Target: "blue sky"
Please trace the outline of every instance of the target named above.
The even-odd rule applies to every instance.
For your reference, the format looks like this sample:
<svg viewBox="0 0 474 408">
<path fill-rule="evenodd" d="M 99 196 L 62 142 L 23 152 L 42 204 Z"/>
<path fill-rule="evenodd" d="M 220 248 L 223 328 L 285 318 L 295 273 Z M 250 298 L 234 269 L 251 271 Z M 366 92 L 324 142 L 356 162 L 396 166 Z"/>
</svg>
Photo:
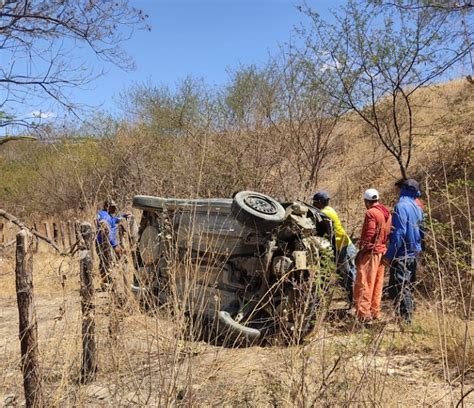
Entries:
<svg viewBox="0 0 474 408">
<path fill-rule="evenodd" d="M 221 86 L 228 78 L 228 71 L 241 65 L 264 64 L 272 54 L 276 54 L 281 46 L 289 42 L 298 42 L 298 37 L 294 32 L 294 27 L 305 21 L 307 17 L 296 9 L 305 0 L 129 0 L 131 6 L 140 9 L 149 16 L 148 23 L 152 30 L 136 30 L 130 39 L 123 43 L 122 48 L 135 61 L 136 69 L 128 72 L 100 61 L 83 44 L 77 45 L 70 57 L 84 62 L 97 73 L 104 69 L 107 73 L 84 88 L 68 88 L 66 93 L 73 102 L 120 115 L 121 98 L 125 90 L 134 84 L 146 83 L 159 86 L 166 85 L 172 87 L 187 76 L 202 79 L 211 86 Z M 50 99 L 27 95 L 10 106 L 15 117 L 27 120 L 60 122 L 63 115 Z M 341 4 L 344 0 L 306 0 L 310 6 L 324 17 L 329 17 L 329 9 Z M 16 66 L 28 73 L 32 63 L 28 59 L 15 61 Z M 12 133 L 13 129 L 4 128 L 3 133 Z M 87 113 L 81 111 L 80 116 L 85 120 Z"/>
<path fill-rule="evenodd" d="M 136 70 L 127 73 L 117 68 L 108 66 L 108 73 L 92 85 L 88 91 L 76 91 L 76 98 L 85 103 L 103 104 L 103 108 L 114 111 L 118 104 L 119 93 L 134 83 L 166 84 L 172 86 L 188 75 L 203 79 L 210 85 L 222 85 L 227 78 L 227 69 L 236 67 L 240 64 L 260 64 L 265 62 L 270 54 L 278 51 L 278 46 L 296 39 L 292 28 L 303 20 L 305 16 L 295 8 L 302 1 L 290 0 L 131 0 L 131 4 L 148 14 L 151 31 L 138 31 L 122 46 L 135 61 Z M 322 14 L 327 14 L 329 7 L 333 7 L 341 1 L 320 0 L 307 2 Z"/>
</svg>

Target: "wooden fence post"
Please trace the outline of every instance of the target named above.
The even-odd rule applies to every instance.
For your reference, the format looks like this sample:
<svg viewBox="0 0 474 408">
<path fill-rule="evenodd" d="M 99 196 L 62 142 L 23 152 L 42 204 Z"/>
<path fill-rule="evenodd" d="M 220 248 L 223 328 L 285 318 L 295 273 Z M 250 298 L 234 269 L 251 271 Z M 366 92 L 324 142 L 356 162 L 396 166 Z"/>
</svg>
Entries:
<svg viewBox="0 0 474 408">
<path fill-rule="evenodd" d="M 80 222 L 76 220 L 74 223 L 74 233 L 76 241 L 76 242 L 81 241 L 81 234 L 80 227 L 81 223 Z"/>
<path fill-rule="evenodd" d="M 67 231 L 69 247 L 72 247 L 74 245 L 75 241 L 73 241 L 72 232 L 72 230 L 71 221 L 67 221 Z"/>
<path fill-rule="evenodd" d="M 50 235 L 50 230 L 48 222 L 46 222 L 42 223 L 44 224 L 44 232 L 46 237 L 49 238 L 50 238 L 51 234 Z"/>
<path fill-rule="evenodd" d="M 91 224 L 85 222 L 80 225 L 80 231 L 82 238 L 82 247 L 79 253 L 80 262 L 81 296 L 81 306 L 83 318 L 82 323 L 82 332 L 83 358 L 81 374 L 81 382 L 86 383 L 92 381 L 95 377 L 97 369 L 97 354 L 95 338 L 95 323 L 94 312 L 95 308 L 94 301 L 94 292 L 92 268 L 92 259 L 91 254 L 93 237 L 93 233 Z"/>
<path fill-rule="evenodd" d="M 57 245 L 59 242 L 59 231 L 57 222 L 53 222 L 53 240 Z"/>
<path fill-rule="evenodd" d="M 33 258 L 31 244 L 31 235 L 25 230 L 21 230 L 16 237 L 16 288 L 19 317 L 19 334 L 21 346 L 21 360 L 26 407 L 40 407 L 44 406 L 44 402 L 42 388 L 42 380 L 40 372 L 38 351 L 37 328 L 36 312 L 34 303 L 33 282 Z"/>
<path fill-rule="evenodd" d="M 34 239 L 34 253 L 37 253 L 38 251 L 39 244 L 39 240 L 37 236 L 36 236 L 32 239 Z M 34 231 L 38 232 L 37 224 L 35 221 L 34 226 Z"/>
<path fill-rule="evenodd" d="M 44 224 L 44 235 L 49 239 L 51 239 L 51 235 L 49 223 L 47 222 L 42 223 Z"/>
<path fill-rule="evenodd" d="M 61 238 L 61 242 L 63 250 L 67 249 L 66 248 L 66 244 L 65 233 L 64 224 L 61 220 L 59 223 L 59 225 Z"/>
</svg>

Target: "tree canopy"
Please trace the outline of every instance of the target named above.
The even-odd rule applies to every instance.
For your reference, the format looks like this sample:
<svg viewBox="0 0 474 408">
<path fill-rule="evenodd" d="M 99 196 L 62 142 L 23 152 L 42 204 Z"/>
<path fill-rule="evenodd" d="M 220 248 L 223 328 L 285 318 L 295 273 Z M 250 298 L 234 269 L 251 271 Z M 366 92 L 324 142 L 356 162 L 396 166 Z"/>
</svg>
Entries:
<svg viewBox="0 0 474 408">
<path fill-rule="evenodd" d="M 2 61 L 0 68 L 0 111 L 4 112 L 0 127 L 39 129 L 41 121 L 51 109 L 65 110 L 73 113 L 78 107 L 71 95 L 72 88 L 86 85 L 103 73 L 95 71 L 90 63 L 90 53 L 96 59 L 127 69 L 133 68 L 133 62 L 120 46 L 122 42 L 131 36 L 135 27 L 145 27 L 147 15 L 130 5 L 128 0 L 3 0 L 0 5 L 0 57 Z M 26 117 L 22 110 L 26 101 L 34 114 Z"/>
</svg>

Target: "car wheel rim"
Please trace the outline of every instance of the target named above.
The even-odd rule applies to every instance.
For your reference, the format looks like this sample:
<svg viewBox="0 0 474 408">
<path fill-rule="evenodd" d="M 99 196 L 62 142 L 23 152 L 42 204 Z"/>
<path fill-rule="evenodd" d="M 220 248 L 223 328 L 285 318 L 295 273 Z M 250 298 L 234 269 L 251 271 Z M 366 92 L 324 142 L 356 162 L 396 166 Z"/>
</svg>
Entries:
<svg viewBox="0 0 474 408">
<path fill-rule="evenodd" d="M 272 215 L 277 213 L 277 209 L 275 205 L 262 197 L 250 195 L 244 199 L 244 202 L 252 209 L 258 212 L 263 214 Z"/>
</svg>

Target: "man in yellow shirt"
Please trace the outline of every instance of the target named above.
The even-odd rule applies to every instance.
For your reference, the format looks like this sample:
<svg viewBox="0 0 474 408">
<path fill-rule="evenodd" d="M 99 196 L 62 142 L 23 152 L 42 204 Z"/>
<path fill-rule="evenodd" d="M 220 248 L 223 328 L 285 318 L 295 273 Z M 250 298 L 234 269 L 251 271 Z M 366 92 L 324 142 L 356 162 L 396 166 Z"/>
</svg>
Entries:
<svg viewBox="0 0 474 408">
<path fill-rule="evenodd" d="M 351 240 L 345 231 L 335 210 L 329 206 L 330 197 L 326 191 L 318 191 L 313 197 L 313 205 L 320 210 L 331 219 L 335 237 L 335 256 L 338 274 L 341 276 L 340 282 L 341 286 L 345 288 L 348 294 L 348 300 L 350 304 L 352 304 L 353 296 L 353 287 L 356 273 L 355 262 L 355 258 L 357 251 Z"/>
</svg>

